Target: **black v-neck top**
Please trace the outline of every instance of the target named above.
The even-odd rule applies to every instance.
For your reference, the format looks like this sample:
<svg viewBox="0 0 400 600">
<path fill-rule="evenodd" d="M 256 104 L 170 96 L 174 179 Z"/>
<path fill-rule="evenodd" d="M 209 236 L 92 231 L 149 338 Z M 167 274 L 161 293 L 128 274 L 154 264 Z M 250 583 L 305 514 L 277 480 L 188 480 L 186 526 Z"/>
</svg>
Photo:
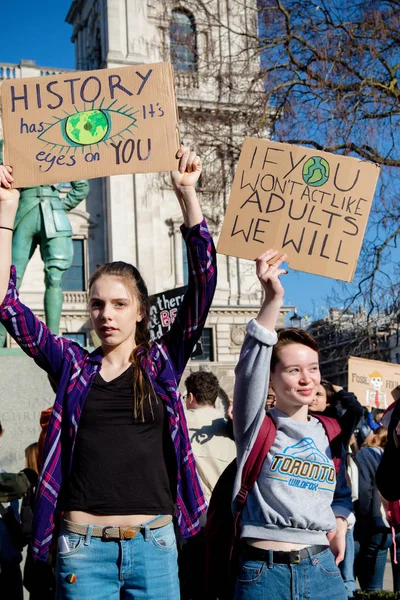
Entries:
<svg viewBox="0 0 400 600">
<path fill-rule="evenodd" d="M 145 401 L 144 422 L 133 418 L 133 365 L 113 380 L 106 382 L 99 372 L 95 377 L 83 407 L 75 444 L 72 467 L 62 503 L 64 510 L 77 510 L 106 515 L 121 514 L 174 514 L 174 505 L 169 474 L 176 472 L 176 462 L 168 429 L 164 405 L 158 397 L 151 402 Z"/>
</svg>

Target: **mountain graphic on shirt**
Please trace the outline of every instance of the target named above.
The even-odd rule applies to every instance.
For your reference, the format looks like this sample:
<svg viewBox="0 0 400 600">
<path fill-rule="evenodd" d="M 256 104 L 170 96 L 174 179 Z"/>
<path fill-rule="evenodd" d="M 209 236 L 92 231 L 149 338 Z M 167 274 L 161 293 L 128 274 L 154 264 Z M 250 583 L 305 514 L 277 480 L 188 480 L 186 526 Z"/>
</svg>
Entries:
<svg viewBox="0 0 400 600">
<path fill-rule="evenodd" d="M 288 446 L 284 449 L 283 454 L 289 456 L 297 457 L 298 456 L 305 460 L 323 463 L 329 463 L 329 459 L 318 449 L 313 439 L 308 437 L 307 438 L 303 438 L 298 442 L 292 446 Z"/>
</svg>

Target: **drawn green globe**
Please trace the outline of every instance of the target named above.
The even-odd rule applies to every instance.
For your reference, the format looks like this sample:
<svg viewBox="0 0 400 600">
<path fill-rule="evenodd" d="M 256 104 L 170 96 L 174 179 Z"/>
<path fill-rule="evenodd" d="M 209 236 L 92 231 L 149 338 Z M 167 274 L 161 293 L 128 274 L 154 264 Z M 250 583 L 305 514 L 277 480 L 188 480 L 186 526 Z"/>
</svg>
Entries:
<svg viewBox="0 0 400 600">
<path fill-rule="evenodd" d="M 93 110 L 85 111 L 70 115 L 66 120 L 65 125 L 65 134 L 69 140 L 78 145 L 91 145 L 102 141 L 107 135 L 109 128 L 109 123 L 106 115 L 103 111 L 95 109 Z"/>
<path fill-rule="evenodd" d="M 307 185 L 317 187 L 324 185 L 328 181 L 329 177 L 330 169 L 329 164 L 323 157 L 314 156 L 307 160 L 303 167 L 302 173 L 303 179 Z"/>
</svg>

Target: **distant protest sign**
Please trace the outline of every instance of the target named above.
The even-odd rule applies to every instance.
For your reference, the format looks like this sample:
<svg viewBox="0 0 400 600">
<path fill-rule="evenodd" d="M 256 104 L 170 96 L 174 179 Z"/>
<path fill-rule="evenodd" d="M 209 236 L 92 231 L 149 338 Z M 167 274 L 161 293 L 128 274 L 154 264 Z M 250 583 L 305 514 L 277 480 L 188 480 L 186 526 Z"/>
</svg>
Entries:
<svg viewBox="0 0 400 600">
<path fill-rule="evenodd" d="M 353 357 L 350 357 L 348 363 L 348 390 L 354 393 L 362 405 L 372 408 L 379 408 L 386 409 L 398 396 L 396 389 L 400 384 L 400 365 L 380 361 L 376 361 Z"/>
<path fill-rule="evenodd" d="M 159 340 L 164 334 L 168 332 L 175 319 L 178 311 L 183 301 L 184 296 L 187 290 L 187 286 L 182 286 L 150 296 L 150 335 L 152 340 Z M 203 351 L 201 342 L 199 341 L 194 348 L 191 356 L 194 357 L 201 355 Z"/>
<path fill-rule="evenodd" d="M 289 266 L 299 270 L 347 281 L 352 281 L 361 247 L 379 173 L 379 166 L 373 163 L 314 150 L 309 148 L 251 138 L 245 138 L 234 180 L 230 198 L 217 249 L 220 253 L 253 260 L 268 248 L 275 248 L 287 253 Z"/>
<path fill-rule="evenodd" d="M 43 77 L 5 80 L 1 85 L 2 115 L 4 139 L 4 163 L 12 166 L 16 188 L 121 174 L 166 171 L 177 169 L 176 153 L 179 147 L 177 112 L 172 66 L 167 62 L 93 71 L 61 73 Z"/>
</svg>

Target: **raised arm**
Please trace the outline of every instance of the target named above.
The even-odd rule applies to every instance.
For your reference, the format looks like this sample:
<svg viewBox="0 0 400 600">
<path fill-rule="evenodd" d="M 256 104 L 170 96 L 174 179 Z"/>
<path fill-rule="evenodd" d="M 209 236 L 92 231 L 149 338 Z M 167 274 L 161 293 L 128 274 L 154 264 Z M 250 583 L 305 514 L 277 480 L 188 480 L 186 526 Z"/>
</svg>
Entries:
<svg viewBox="0 0 400 600">
<path fill-rule="evenodd" d="M 269 262 L 277 257 L 278 252 L 274 250 L 267 250 L 256 260 L 256 272 L 264 291 L 264 300 L 257 317 L 248 324 L 246 336 L 235 372 L 234 407 L 233 411 L 234 433 L 238 448 L 238 455 L 248 452 L 251 448 L 265 415 L 265 404 L 268 390 L 272 349 L 277 340 L 275 328 L 284 296 L 284 290 L 280 281 L 279 276 L 287 272 L 279 267 L 286 258 L 283 254 L 272 266 Z"/>
<path fill-rule="evenodd" d="M 264 299 L 258 315 L 256 319 L 261 326 L 270 331 L 274 331 L 276 326 L 283 300 L 284 294 L 284 290 L 279 277 L 283 274 L 287 274 L 287 270 L 279 268 L 286 259 L 286 254 L 282 254 L 277 260 L 278 251 L 270 249 L 263 253 L 256 261 L 256 274 L 263 288 L 264 294 Z M 276 259 L 273 265 L 269 262 Z"/>
<path fill-rule="evenodd" d="M 7 292 L 10 275 L 10 269 L 12 261 L 12 241 L 14 221 L 17 210 L 20 195 L 18 190 L 10 188 L 13 182 L 11 167 L 0 165 L 0 305 L 3 301 Z"/>
<path fill-rule="evenodd" d="M 181 207 L 184 223 L 181 229 L 187 248 L 189 281 L 187 291 L 174 321 L 169 331 L 159 342 L 164 345 L 175 368 L 176 375 L 179 380 L 196 343 L 201 335 L 215 291 L 217 274 L 216 257 L 214 245 L 201 211 L 196 195 L 195 186 L 201 173 L 201 163 L 200 158 L 186 148 L 182 148 L 178 153 L 180 160 L 179 171 L 174 171 L 171 175 L 174 189 Z"/>
<path fill-rule="evenodd" d="M 186 147 L 181 147 L 176 156 L 180 159 L 179 166 L 179 170 L 171 172 L 171 179 L 174 190 L 181 207 L 184 223 L 187 227 L 191 227 L 195 225 L 200 224 L 203 219 L 202 212 L 197 197 L 195 187 L 198 181 L 202 171 L 202 165 L 200 157 L 193 151 Z"/>
</svg>

